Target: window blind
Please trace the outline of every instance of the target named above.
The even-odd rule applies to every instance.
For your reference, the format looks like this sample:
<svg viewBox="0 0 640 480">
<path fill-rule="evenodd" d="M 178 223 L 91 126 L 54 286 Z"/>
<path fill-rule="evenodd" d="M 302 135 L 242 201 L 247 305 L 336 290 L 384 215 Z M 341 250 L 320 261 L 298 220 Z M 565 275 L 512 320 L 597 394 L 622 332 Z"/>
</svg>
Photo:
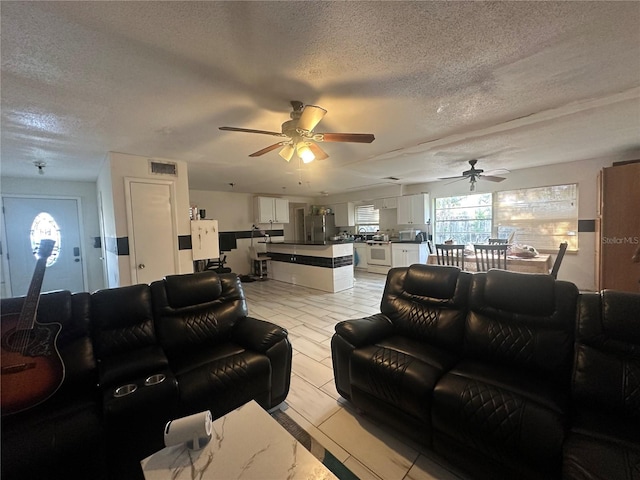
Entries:
<svg viewBox="0 0 640 480">
<path fill-rule="evenodd" d="M 502 238 L 507 238 L 513 233 L 513 243 L 530 245 L 541 251 L 553 252 L 557 251 L 561 242 L 567 241 L 569 251 L 578 249 L 578 184 L 573 184 L 560 185 L 496 192 L 494 203 L 494 224 L 497 228 L 498 236 Z"/>
</svg>

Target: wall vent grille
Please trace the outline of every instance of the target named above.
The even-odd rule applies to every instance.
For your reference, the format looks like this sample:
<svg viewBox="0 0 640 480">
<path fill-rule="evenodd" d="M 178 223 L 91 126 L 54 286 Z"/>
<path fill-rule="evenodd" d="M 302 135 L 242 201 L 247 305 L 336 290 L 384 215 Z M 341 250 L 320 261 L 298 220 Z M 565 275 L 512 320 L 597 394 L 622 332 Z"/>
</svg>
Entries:
<svg viewBox="0 0 640 480">
<path fill-rule="evenodd" d="M 152 174 L 169 175 L 173 176 L 177 176 L 177 164 L 172 162 L 161 162 L 150 160 L 150 170 Z"/>
</svg>

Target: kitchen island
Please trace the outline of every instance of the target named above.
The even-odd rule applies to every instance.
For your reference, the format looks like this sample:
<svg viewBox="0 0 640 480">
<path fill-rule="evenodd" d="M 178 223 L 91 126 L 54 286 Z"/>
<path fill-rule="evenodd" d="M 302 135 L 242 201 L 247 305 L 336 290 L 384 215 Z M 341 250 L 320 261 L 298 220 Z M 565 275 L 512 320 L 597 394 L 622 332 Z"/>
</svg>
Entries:
<svg viewBox="0 0 640 480">
<path fill-rule="evenodd" d="M 271 262 L 270 270 L 272 279 L 288 283 L 312 288 L 328 292 L 336 292 L 352 288 L 354 280 L 353 267 L 353 243 L 343 242 L 302 242 L 285 241 L 281 242 L 269 242 L 265 243 Z"/>
</svg>

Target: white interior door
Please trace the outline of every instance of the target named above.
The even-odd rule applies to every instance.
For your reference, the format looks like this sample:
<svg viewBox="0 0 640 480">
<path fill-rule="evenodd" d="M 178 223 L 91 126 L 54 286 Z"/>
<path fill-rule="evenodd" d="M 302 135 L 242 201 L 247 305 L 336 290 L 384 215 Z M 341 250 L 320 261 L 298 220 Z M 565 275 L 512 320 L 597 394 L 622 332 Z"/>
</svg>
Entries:
<svg viewBox="0 0 640 480">
<path fill-rule="evenodd" d="M 48 291 L 60 289 L 76 292 L 85 291 L 85 277 L 82 256 L 78 199 L 3 197 L 10 283 L 12 296 L 26 295 L 35 268 L 34 245 L 38 244 L 38 236 L 57 240 L 53 253 L 48 262 L 41 291 Z"/>
<path fill-rule="evenodd" d="M 171 183 L 136 180 L 128 179 L 130 232 L 130 251 L 132 267 L 132 279 L 134 283 L 148 283 L 161 279 L 165 276 L 177 273 L 177 237 L 174 218 L 173 191 Z"/>
</svg>

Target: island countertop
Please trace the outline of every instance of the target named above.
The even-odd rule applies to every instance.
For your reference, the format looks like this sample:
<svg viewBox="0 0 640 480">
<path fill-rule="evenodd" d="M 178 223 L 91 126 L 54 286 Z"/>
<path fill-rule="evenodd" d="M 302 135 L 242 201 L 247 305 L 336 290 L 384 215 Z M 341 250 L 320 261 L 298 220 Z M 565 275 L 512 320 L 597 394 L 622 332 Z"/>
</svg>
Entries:
<svg viewBox="0 0 640 480">
<path fill-rule="evenodd" d="M 271 277 L 276 280 L 330 292 L 335 292 L 353 287 L 353 242 L 289 242 L 265 242 L 270 263 Z"/>
</svg>

